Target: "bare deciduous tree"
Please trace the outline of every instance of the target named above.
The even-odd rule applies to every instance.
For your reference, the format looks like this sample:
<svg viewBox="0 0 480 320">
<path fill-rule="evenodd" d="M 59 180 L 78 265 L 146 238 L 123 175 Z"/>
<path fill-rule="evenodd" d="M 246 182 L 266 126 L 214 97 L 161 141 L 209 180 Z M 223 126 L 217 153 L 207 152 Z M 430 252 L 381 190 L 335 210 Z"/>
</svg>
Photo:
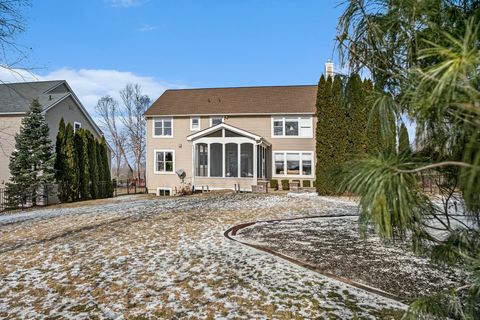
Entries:
<svg viewBox="0 0 480 320">
<path fill-rule="evenodd" d="M 143 176 L 145 159 L 146 140 L 146 122 L 144 114 L 151 102 L 150 98 L 142 93 L 141 85 L 136 84 L 127 84 L 124 89 L 120 90 L 119 94 L 123 103 L 121 106 L 113 97 L 107 95 L 101 98 L 97 104 L 96 109 L 102 120 L 102 125 L 109 133 L 108 138 L 115 148 L 116 156 L 116 176 L 119 176 L 123 160 L 133 174 L 135 178 L 140 178 Z M 133 162 L 133 167 L 129 164 Z"/>
<path fill-rule="evenodd" d="M 144 166 L 146 142 L 145 139 L 146 123 L 144 114 L 150 104 L 151 100 L 147 95 L 143 95 L 142 92 L 141 86 L 137 84 L 127 84 L 125 88 L 120 91 L 120 95 L 123 101 L 124 107 L 122 119 L 123 125 L 124 125 L 127 137 L 127 143 L 135 161 L 136 177 L 140 179 Z"/>
<path fill-rule="evenodd" d="M 25 25 L 22 12 L 23 8 L 30 5 L 31 0 L 0 0 L 0 67 L 16 72 L 13 68 L 18 68 L 20 63 L 26 58 L 25 49 L 20 47 L 16 40 L 16 36 L 25 30 Z"/>
<path fill-rule="evenodd" d="M 121 116 L 118 103 L 115 99 L 108 95 L 101 98 L 98 102 L 96 108 L 97 113 L 101 116 L 101 126 L 108 132 L 108 138 L 113 145 L 115 152 L 114 157 L 115 155 L 116 172 L 115 176 L 119 178 L 119 172 L 123 159 L 130 170 L 130 172 L 134 172 L 131 166 L 126 152 L 125 135 L 122 129 L 118 125 L 118 120 Z"/>
</svg>

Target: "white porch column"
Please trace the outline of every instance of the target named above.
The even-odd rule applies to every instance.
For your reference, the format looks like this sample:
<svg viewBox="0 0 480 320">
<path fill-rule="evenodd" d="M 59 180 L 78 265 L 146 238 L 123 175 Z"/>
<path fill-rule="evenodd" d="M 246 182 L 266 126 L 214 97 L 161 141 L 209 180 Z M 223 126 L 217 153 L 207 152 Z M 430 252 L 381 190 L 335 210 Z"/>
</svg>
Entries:
<svg viewBox="0 0 480 320">
<path fill-rule="evenodd" d="M 225 157 L 225 143 L 222 143 L 222 177 L 225 178 L 225 169 L 226 167 L 225 160 L 226 162 Z"/>
<path fill-rule="evenodd" d="M 194 142 L 192 145 L 192 186 L 194 186 L 195 182 L 195 177 L 196 159 L 196 145 Z"/>
<path fill-rule="evenodd" d="M 253 149 L 253 176 L 254 184 L 257 184 L 257 160 L 257 145 L 254 143 L 252 143 Z"/>
<path fill-rule="evenodd" d="M 210 177 L 210 155 L 211 151 L 210 148 L 211 144 L 209 142 L 207 145 L 207 177 Z"/>
<path fill-rule="evenodd" d="M 241 178 L 241 144 L 239 143 L 236 145 L 238 146 L 237 150 L 238 148 L 237 160 L 238 164 L 236 165 L 238 166 L 237 169 L 238 173 L 237 177 L 240 178 Z"/>
</svg>

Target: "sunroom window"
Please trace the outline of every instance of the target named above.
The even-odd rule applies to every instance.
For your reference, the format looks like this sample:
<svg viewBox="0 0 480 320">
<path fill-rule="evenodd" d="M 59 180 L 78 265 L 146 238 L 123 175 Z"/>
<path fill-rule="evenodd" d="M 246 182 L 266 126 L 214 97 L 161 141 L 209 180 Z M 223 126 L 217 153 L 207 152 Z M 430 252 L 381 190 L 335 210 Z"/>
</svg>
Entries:
<svg viewBox="0 0 480 320">
<path fill-rule="evenodd" d="M 289 151 L 287 152 L 274 152 L 275 170 L 275 175 L 280 176 L 312 176 L 312 159 L 313 155 L 312 152 L 301 152 Z"/>
</svg>

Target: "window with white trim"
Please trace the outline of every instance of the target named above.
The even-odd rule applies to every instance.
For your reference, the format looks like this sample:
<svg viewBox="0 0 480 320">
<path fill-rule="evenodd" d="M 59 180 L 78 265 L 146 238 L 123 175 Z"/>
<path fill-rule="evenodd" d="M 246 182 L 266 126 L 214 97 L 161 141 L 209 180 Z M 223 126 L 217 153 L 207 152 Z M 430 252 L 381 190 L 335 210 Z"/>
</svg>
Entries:
<svg viewBox="0 0 480 320">
<path fill-rule="evenodd" d="M 272 137 L 304 137 L 306 138 L 313 137 L 312 124 L 312 117 L 310 116 L 303 117 L 299 116 L 287 116 L 285 117 L 272 117 Z"/>
<path fill-rule="evenodd" d="M 274 175 L 279 176 L 312 176 L 312 165 L 313 153 L 311 152 L 284 151 L 280 152 L 274 152 L 273 159 L 274 157 Z"/>
<path fill-rule="evenodd" d="M 219 124 L 223 122 L 224 122 L 224 117 L 222 116 L 213 116 L 211 117 L 210 118 L 210 126 L 214 126 Z"/>
<path fill-rule="evenodd" d="M 193 131 L 199 131 L 200 129 L 200 118 L 198 117 L 191 117 L 190 120 L 190 130 Z"/>
<path fill-rule="evenodd" d="M 74 127 L 73 125 L 74 133 L 78 131 L 82 126 L 83 125 L 79 122 L 74 122 Z"/>
<path fill-rule="evenodd" d="M 153 121 L 153 136 L 156 137 L 172 137 L 173 135 L 173 119 L 171 118 L 155 118 Z"/>
<path fill-rule="evenodd" d="M 157 188 L 157 196 L 170 196 L 171 194 L 171 189 L 169 188 Z"/>
<path fill-rule="evenodd" d="M 170 150 L 155 150 L 155 163 L 154 172 L 157 173 L 173 173 L 174 171 L 174 151 Z"/>
</svg>

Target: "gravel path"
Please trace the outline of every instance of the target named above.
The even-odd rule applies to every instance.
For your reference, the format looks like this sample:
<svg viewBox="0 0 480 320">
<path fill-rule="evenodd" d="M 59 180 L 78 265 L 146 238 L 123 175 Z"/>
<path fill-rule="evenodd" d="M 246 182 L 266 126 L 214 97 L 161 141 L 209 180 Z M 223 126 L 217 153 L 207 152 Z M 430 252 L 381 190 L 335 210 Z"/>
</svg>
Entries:
<svg viewBox="0 0 480 320">
<path fill-rule="evenodd" d="M 100 204 L 32 211 L 27 215 L 3 216 L 0 222 L 0 318 L 15 318 L 120 319 L 124 318 L 193 319 L 240 319 L 369 318 L 398 319 L 406 305 L 346 285 L 222 237 L 223 232 L 231 226 L 249 221 L 343 212 L 335 199 L 243 194 L 216 195 L 212 194 L 180 198 L 133 197 L 113 199 Z"/>
</svg>

